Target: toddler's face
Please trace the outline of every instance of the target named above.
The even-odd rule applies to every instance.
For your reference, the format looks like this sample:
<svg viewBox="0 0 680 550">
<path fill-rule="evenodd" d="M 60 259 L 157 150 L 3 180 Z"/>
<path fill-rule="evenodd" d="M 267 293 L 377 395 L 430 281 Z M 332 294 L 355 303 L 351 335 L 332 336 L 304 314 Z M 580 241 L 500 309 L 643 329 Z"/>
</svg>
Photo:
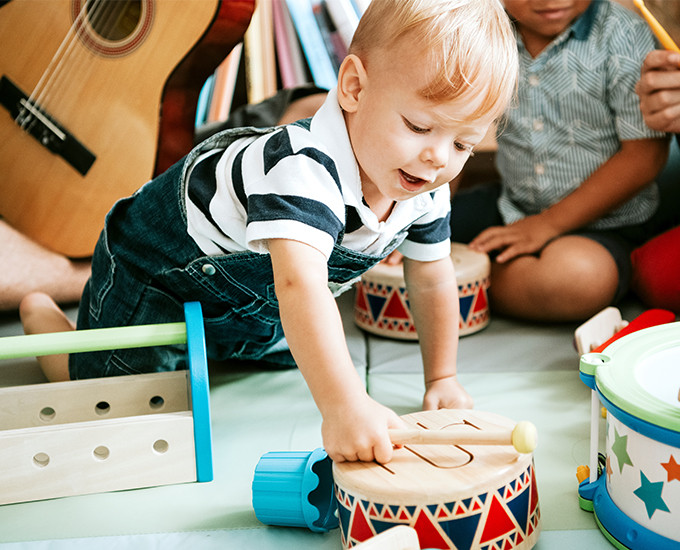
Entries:
<svg viewBox="0 0 680 550">
<path fill-rule="evenodd" d="M 521 30 L 538 35 L 550 41 L 568 28 L 576 18 L 586 11 L 592 0 L 503 0 L 506 10 L 518 23 Z"/>
<path fill-rule="evenodd" d="M 370 206 L 408 199 L 416 195 L 431 191 L 447 183 L 459 174 L 474 148 L 486 134 L 492 120 L 478 120 L 464 122 L 479 104 L 481 97 L 475 97 L 469 101 L 456 100 L 437 103 L 424 99 L 419 92 L 430 80 L 420 58 L 407 53 L 393 52 L 394 63 L 376 63 L 367 65 L 367 81 L 362 89 L 357 109 L 347 121 L 353 148 L 360 168 L 364 197 Z"/>
</svg>

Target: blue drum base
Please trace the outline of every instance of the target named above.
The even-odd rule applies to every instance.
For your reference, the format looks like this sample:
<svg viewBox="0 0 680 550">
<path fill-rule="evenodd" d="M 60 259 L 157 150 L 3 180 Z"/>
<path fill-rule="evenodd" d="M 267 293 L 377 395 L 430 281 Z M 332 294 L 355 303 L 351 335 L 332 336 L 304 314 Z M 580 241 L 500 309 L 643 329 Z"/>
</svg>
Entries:
<svg viewBox="0 0 680 550">
<path fill-rule="evenodd" d="M 608 493 L 605 481 L 606 476 L 601 475 L 596 481 L 591 483 L 587 479 L 579 485 L 579 499 L 580 507 L 584 510 L 593 512 L 598 527 L 609 541 L 620 550 L 680 550 L 680 542 L 662 536 L 640 525 L 623 513 L 613 501 Z"/>
</svg>

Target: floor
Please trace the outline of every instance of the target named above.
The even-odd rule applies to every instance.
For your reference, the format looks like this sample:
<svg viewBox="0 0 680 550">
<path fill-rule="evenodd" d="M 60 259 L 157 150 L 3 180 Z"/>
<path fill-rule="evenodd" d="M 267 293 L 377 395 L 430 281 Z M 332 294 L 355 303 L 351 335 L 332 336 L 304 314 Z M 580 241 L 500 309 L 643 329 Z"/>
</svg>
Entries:
<svg viewBox="0 0 680 550">
<path fill-rule="evenodd" d="M 265 452 L 277 450 L 311 450 L 321 445 L 319 415 L 298 371 L 246 371 L 236 365 L 213 366 L 210 376 L 215 478 L 211 483 L 191 483 L 0 506 L 0 550 L 108 548 L 231 548 L 340 550 L 341 546 L 339 530 L 317 535 L 306 529 L 267 527 L 258 521 L 251 506 L 251 486 L 255 465 Z M 578 357 L 573 345 L 574 324 L 552 325 L 521 323 L 492 316 L 489 327 L 461 339 L 458 366 L 460 379 L 474 397 L 476 410 L 493 412 L 517 420 L 530 420 L 538 427 L 539 443 L 534 455 L 543 529 L 536 550 L 586 548 L 593 550 L 612 548 L 595 524 L 592 514 L 579 510 L 575 472 L 578 465 L 588 463 L 590 391 L 578 378 Z M 353 324 L 353 293 L 347 293 L 338 299 L 353 360 L 373 397 L 403 414 L 419 410 L 423 390 L 422 367 L 417 343 L 385 339 L 364 333 Z M 0 387 L 44 382 L 34 359 L 23 359 L 0 362 Z M 14 314 L 0 316 L 0 337 L 22 333 Z M 631 300 L 621 307 L 624 319 L 633 319 L 643 308 Z"/>
</svg>

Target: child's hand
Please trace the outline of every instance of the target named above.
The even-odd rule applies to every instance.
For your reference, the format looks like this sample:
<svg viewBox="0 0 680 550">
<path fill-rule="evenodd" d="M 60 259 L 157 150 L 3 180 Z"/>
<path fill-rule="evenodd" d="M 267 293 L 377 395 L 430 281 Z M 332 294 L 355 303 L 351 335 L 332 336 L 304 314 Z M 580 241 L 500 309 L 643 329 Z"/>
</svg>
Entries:
<svg viewBox="0 0 680 550">
<path fill-rule="evenodd" d="M 470 242 L 470 248 L 477 251 L 487 253 L 494 251 L 500 251 L 496 258 L 496 262 L 503 263 L 509 261 L 520 255 L 533 254 L 539 251 L 551 240 L 559 235 L 559 231 L 555 230 L 542 215 L 535 215 L 524 218 L 506 226 L 494 226 L 483 231 Z"/>
<path fill-rule="evenodd" d="M 322 435 L 325 450 L 333 461 L 338 462 L 359 460 L 369 462 L 374 460 L 380 463 L 387 463 L 392 459 L 393 446 L 389 438 L 388 429 L 393 428 L 406 428 L 405 423 L 390 409 L 378 403 L 367 395 L 351 406 L 344 410 L 337 410 L 322 422 Z"/>
<path fill-rule="evenodd" d="M 443 408 L 454 409 L 468 409 L 473 407 L 473 400 L 463 387 L 457 380 L 455 376 L 451 376 L 426 383 L 426 390 L 423 402 L 423 410 L 434 410 Z"/>
<path fill-rule="evenodd" d="M 403 263 L 403 254 L 396 250 L 391 253 L 383 260 L 382 259 L 383 263 L 390 265 L 399 265 Z"/>
</svg>

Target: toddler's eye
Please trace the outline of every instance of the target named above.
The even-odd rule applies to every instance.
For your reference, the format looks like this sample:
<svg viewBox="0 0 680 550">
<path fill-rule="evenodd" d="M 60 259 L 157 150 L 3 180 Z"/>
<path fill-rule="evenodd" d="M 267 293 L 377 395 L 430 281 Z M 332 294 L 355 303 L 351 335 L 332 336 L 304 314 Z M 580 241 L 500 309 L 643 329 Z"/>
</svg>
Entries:
<svg viewBox="0 0 680 550">
<path fill-rule="evenodd" d="M 403 117 L 402 118 L 406 126 L 412 131 L 419 134 L 423 134 L 429 132 L 429 129 L 420 127 L 414 124 L 407 119 Z"/>
<path fill-rule="evenodd" d="M 461 152 L 468 152 L 471 157 L 474 156 L 473 147 L 457 141 L 455 141 L 454 144 L 455 149 Z"/>
</svg>

